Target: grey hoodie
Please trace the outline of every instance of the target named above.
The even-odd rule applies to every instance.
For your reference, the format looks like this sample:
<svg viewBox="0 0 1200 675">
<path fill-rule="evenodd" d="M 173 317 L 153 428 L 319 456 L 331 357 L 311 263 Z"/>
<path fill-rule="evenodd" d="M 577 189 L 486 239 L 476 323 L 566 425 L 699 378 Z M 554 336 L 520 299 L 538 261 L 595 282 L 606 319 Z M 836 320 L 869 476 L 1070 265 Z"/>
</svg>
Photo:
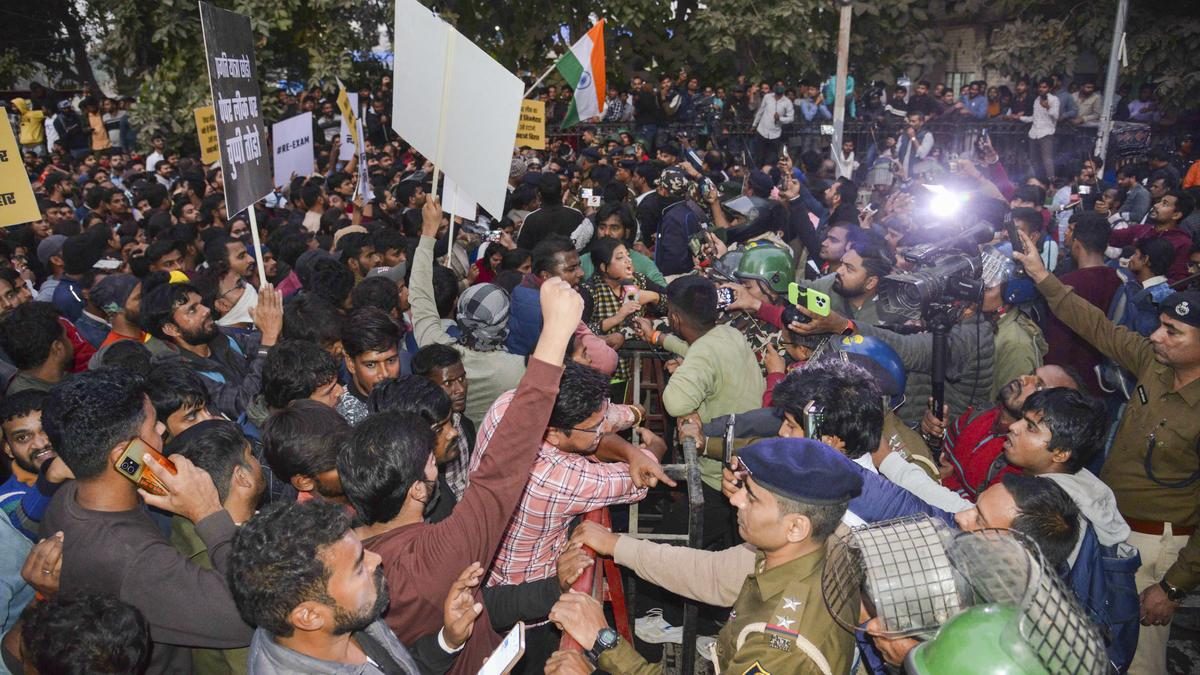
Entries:
<svg viewBox="0 0 1200 675">
<path fill-rule="evenodd" d="M 1052 473 L 1041 476 L 1053 480 L 1069 494 L 1079 509 L 1082 515 L 1093 528 L 1101 545 L 1110 546 L 1125 542 L 1129 537 L 1131 530 L 1118 509 L 1114 494 L 1111 489 L 1087 469 L 1082 469 L 1074 474 Z M 1082 542 L 1081 535 L 1067 562 L 1073 566 Z"/>
</svg>

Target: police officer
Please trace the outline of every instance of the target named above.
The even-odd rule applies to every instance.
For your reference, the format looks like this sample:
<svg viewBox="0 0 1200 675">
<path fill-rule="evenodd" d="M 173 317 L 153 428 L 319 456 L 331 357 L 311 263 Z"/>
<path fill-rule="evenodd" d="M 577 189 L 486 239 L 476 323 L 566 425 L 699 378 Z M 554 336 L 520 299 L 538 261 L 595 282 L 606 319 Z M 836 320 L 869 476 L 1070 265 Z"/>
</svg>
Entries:
<svg viewBox="0 0 1200 675">
<path fill-rule="evenodd" d="M 1039 256 L 1015 253 L 1057 317 L 1080 336 L 1136 376 L 1137 384 L 1127 404 L 1100 477 L 1115 493 L 1119 510 L 1133 530 L 1128 542 L 1138 548 L 1143 564 L 1134 578 L 1140 593 L 1142 629 L 1130 674 L 1167 672 L 1166 647 L 1171 619 L 1184 596 L 1200 585 L 1200 538 L 1194 533 L 1200 518 L 1200 455 L 1196 451 L 1200 433 L 1200 415 L 1195 414 L 1200 401 L 1200 292 L 1188 291 L 1173 294 L 1160 303 L 1160 326 L 1147 338 L 1114 325 L 1100 309 L 1085 301 L 1047 271 Z M 1037 251 L 1028 238 L 1021 235 L 1025 251 Z"/>
<path fill-rule="evenodd" d="M 730 551 L 712 552 L 638 542 L 609 533 L 607 542 L 599 541 L 598 552 L 610 552 L 623 546 L 640 546 L 642 556 L 676 558 L 678 574 L 688 577 L 685 587 L 698 589 L 730 587 L 730 574 L 743 577 L 729 620 L 720 632 L 712 653 L 716 673 L 775 674 L 844 673 L 850 670 L 854 646 L 853 636 L 837 625 L 821 597 L 821 578 L 826 558 L 826 540 L 838 525 L 849 501 L 860 494 L 863 481 L 856 468 L 835 450 L 819 441 L 800 438 L 777 438 L 754 443 L 740 452 L 741 484 L 730 500 L 738 511 L 739 534 L 758 551 L 740 547 L 742 555 L 753 555 L 753 573 L 746 577 L 741 564 L 714 564 L 715 557 L 731 555 Z M 634 648 L 608 627 L 600 603 L 585 594 L 572 593 L 562 596 L 549 617 L 587 650 L 599 668 L 614 675 L 651 675 L 661 672 L 661 666 L 648 664 Z M 842 616 L 842 622 L 853 624 L 856 616 Z"/>
</svg>

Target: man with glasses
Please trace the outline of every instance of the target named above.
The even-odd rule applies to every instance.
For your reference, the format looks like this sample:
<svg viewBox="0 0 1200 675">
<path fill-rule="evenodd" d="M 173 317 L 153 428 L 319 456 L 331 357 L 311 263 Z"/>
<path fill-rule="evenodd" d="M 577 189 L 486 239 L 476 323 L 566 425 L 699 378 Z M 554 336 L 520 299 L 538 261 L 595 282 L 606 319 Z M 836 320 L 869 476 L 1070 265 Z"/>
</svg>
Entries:
<svg viewBox="0 0 1200 675">
<path fill-rule="evenodd" d="M 608 402 L 609 379 L 594 369 L 573 362 L 567 363 L 555 403 L 522 499 L 506 531 L 486 585 L 515 584 L 555 577 L 557 557 L 567 542 L 569 524 L 577 516 L 613 504 L 625 504 L 641 500 L 659 480 L 671 484 L 657 463 L 666 445 L 650 431 L 638 429 L 642 447 L 635 447 L 613 433 L 640 423 L 640 409 Z M 491 406 L 481 425 L 471 469 L 473 474 L 487 452 L 516 392 L 508 391 Z M 617 460 L 608 464 L 599 460 Z"/>
<path fill-rule="evenodd" d="M 667 446 L 649 430 L 638 429 L 642 447 L 635 447 L 612 432 L 640 424 L 643 413 L 637 408 L 609 403 L 609 379 L 598 371 L 571 361 L 565 365 L 558 393 L 522 497 L 504 533 L 486 583 L 487 587 L 521 584 L 556 577 L 558 558 L 567 549 L 570 524 L 577 516 L 611 505 L 640 501 L 659 480 L 674 486 L 657 462 Z M 517 392 L 509 390 L 492 405 L 481 424 L 470 471 L 473 476 L 492 445 L 501 441 L 497 432 Z M 558 638 L 547 626 L 527 634 L 527 660 L 548 657 Z"/>
</svg>

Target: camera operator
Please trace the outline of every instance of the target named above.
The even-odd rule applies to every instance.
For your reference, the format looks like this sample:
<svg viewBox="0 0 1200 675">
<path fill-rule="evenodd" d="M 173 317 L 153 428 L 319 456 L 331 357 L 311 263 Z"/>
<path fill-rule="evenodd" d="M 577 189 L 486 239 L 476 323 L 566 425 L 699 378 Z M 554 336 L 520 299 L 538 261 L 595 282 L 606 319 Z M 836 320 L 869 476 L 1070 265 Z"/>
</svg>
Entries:
<svg viewBox="0 0 1200 675">
<path fill-rule="evenodd" d="M 961 319 L 954 324 L 948 335 L 949 352 L 946 370 L 946 403 L 955 418 L 971 406 L 987 406 L 989 392 L 992 388 L 994 357 L 994 328 L 983 314 L 977 301 L 971 301 L 962 308 Z M 883 340 L 899 354 L 909 374 L 906 386 L 905 402 L 896 412 L 906 424 L 913 425 L 921 419 L 926 402 L 931 394 L 934 345 L 932 332 L 904 335 L 866 324 L 860 324 L 837 311 L 831 311 L 828 316 L 820 316 L 799 305 L 797 310 L 810 319 L 807 323 L 791 323 L 788 328 L 801 335 L 858 333 Z"/>
<path fill-rule="evenodd" d="M 1200 537 L 1196 533 L 1200 495 L 1200 466 L 1195 449 L 1200 438 L 1200 418 L 1194 414 L 1200 395 L 1200 293 L 1189 291 L 1175 293 L 1160 303 L 1160 327 L 1148 338 L 1115 326 L 1102 309 L 1094 306 L 1048 272 L 1038 255 L 1015 253 L 1056 317 L 1092 345 L 1137 376 L 1136 395 L 1125 408 L 1100 478 L 1113 489 L 1119 509 L 1133 531 L 1128 541 L 1139 550 L 1143 562 L 1134 579 L 1141 594 L 1141 631 L 1131 673 L 1166 673 L 1166 646 L 1172 617 L 1185 596 L 1200 584 Z M 1022 234 L 1025 251 L 1032 250 L 1032 242 Z"/>
</svg>

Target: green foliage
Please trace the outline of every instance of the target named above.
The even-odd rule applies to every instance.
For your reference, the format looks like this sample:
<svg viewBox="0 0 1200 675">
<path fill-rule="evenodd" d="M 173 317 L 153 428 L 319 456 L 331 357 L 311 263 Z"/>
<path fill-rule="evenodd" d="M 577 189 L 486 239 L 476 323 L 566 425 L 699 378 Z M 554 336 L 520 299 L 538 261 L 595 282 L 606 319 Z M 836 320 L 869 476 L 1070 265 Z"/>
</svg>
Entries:
<svg viewBox="0 0 1200 675">
<path fill-rule="evenodd" d="M 1102 71 L 1107 61 L 1118 0 L 1101 0 L 1085 3 L 1046 2 L 1042 0 L 996 0 L 987 8 L 997 20 L 998 27 L 992 32 L 987 63 L 1006 72 L 1046 73 L 1053 71 L 1071 72 L 1077 53 L 1089 49 L 1099 56 Z M 1159 0 L 1131 0 L 1126 28 L 1126 44 L 1129 67 L 1121 67 L 1120 80 L 1129 83 L 1154 82 L 1158 84 L 1157 95 L 1165 108 L 1178 110 L 1194 104 L 1200 97 L 1200 73 L 1194 65 L 1200 60 L 1200 18 L 1195 11 L 1195 2 Z"/>
<path fill-rule="evenodd" d="M 1070 72 L 1073 68 L 1078 54 L 1075 41 L 1075 29 L 1067 22 L 1061 19 L 1051 19 L 1032 21 L 1020 19 L 1002 25 L 991 33 L 989 48 L 985 50 L 983 62 L 986 68 L 999 71 L 1002 75 L 1012 78 L 1024 75 L 1033 78 L 1047 77 L 1055 73 Z M 1057 45 L 1054 49 L 1046 48 L 1051 44 Z"/>
<path fill-rule="evenodd" d="M 606 42 L 609 78 L 623 83 L 632 73 L 675 74 L 685 68 L 711 82 L 730 82 L 738 73 L 753 78 L 825 78 L 834 71 L 839 11 L 832 0 L 704 0 L 628 0 L 582 3 L 559 0 L 422 0 L 512 71 L 539 74 L 598 18 L 607 19 Z M 91 78 L 83 47 L 116 78 L 117 93 L 138 95 L 134 119 L 147 132 L 163 131 L 182 142 L 194 142 L 193 108 L 209 100 L 196 0 L 123 0 L 107 3 L 66 0 L 6 0 L 0 27 L 0 87 L 34 75 L 36 68 L 60 76 L 50 84 L 79 83 Z M 1117 0 L 1095 0 L 1091 3 L 1037 0 L 854 0 L 850 68 L 858 80 L 927 75 L 945 60 L 944 28 L 955 25 L 984 25 L 991 29 L 983 63 L 1005 75 L 1070 72 L 1078 54 L 1088 49 L 1106 57 Z M 376 26 L 393 24 L 393 0 L 218 0 L 215 4 L 250 16 L 258 40 L 256 53 L 268 117 L 276 112 L 272 83 L 282 79 L 320 85 L 332 93 L 336 76 L 352 86 L 383 74 L 378 64 L 353 62 L 350 52 L 369 50 L 377 41 Z M 1200 22 L 1186 1 L 1140 0 L 1132 4 L 1128 33 L 1129 67 L 1122 70 L 1122 79 L 1136 83 L 1153 77 L 1165 104 L 1178 106 L 1200 98 Z"/>
</svg>

